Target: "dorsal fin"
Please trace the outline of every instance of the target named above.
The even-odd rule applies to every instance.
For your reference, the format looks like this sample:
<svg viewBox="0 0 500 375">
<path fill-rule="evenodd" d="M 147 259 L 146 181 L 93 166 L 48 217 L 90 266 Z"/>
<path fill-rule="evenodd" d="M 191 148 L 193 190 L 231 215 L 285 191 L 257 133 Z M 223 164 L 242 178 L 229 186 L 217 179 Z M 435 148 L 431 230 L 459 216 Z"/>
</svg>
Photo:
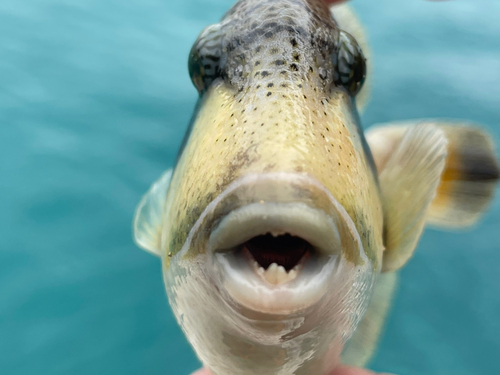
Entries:
<svg viewBox="0 0 500 375">
<path fill-rule="evenodd" d="M 134 239 L 137 245 L 147 251 L 159 256 L 161 255 L 161 250 L 160 246 L 161 240 L 162 220 L 164 213 L 167 193 L 172 174 L 172 169 L 169 169 L 154 183 L 142 198 L 135 212 L 133 228 L 134 235 Z"/>
</svg>

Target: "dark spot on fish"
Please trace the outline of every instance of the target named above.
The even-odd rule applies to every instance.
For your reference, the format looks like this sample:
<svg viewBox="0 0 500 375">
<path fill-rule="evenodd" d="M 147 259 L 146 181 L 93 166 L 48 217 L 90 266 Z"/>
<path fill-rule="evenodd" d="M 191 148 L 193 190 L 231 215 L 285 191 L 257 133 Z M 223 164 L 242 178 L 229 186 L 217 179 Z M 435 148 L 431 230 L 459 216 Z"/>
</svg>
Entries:
<svg viewBox="0 0 500 375">
<path fill-rule="evenodd" d="M 261 74 L 262 78 L 263 77 L 269 76 L 269 72 L 265 71 L 262 71 Z"/>
<path fill-rule="evenodd" d="M 270 93 L 269 91 L 267 94 L 268 97 L 272 95 L 271 91 Z"/>
<path fill-rule="evenodd" d="M 294 38 L 290 40 L 290 42 L 292 46 L 293 47 L 297 47 L 298 44 L 295 38 Z"/>
<path fill-rule="evenodd" d="M 272 83 L 270 83 L 266 86 L 269 88 L 273 87 L 275 85 Z"/>
<path fill-rule="evenodd" d="M 298 71 L 298 66 L 295 64 L 291 64 L 290 67 L 291 70 L 294 71 Z"/>
</svg>

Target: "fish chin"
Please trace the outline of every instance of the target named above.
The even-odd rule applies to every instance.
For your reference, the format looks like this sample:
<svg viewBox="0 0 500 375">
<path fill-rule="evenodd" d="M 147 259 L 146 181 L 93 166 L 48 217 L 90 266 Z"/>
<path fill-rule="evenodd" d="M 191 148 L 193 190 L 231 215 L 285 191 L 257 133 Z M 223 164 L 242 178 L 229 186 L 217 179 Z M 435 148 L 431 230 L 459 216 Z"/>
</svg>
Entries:
<svg viewBox="0 0 500 375">
<path fill-rule="evenodd" d="M 374 271 L 371 263 L 365 255 L 357 232 L 351 219 L 344 209 L 324 187 L 309 176 L 286 173 L 246 175 L 234 182 L 209 205 L 191 231 L 183 249 L 171 259 L 170 270 L 164 273 L 170 302 L 179 322 L 191 343 L 204 363 L 217 374 L 252 374 L 257 371 L 263 374 L 322 374 L 338 364 L 343 345 L 351 336 L 366 308 L 373 284 Z"/>
</svg>

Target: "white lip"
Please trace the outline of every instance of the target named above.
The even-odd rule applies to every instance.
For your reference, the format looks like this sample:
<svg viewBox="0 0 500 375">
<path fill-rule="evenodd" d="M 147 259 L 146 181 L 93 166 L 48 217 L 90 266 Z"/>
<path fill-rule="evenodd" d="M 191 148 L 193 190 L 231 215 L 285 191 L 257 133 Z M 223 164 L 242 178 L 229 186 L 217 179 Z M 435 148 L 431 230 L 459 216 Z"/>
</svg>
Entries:
<svg viewBox="0 0 500 375">
<path fill-rule="evenodd" d="M 324 250 L 327 254 L 340 253 L 341 247 L 339 232 L 333 220 L 321 210 L 311 208 L 303 203 L 272 203 L 260 202 L 251 204 L 233 211 L 223 219 L 216 229 L 211 233 L 207 246 L 207 251 L 211 252 L 228 250 L 256 236 L 269 233 L 275 236 L 287 233 L 304 239 L 320 250 Z"/>
<path fill-rule="evenodd" d="M 281 284 L 273 285 L 267 282 L 258 274 L 250 269 L 247 262 L 241 258 L 237 259 L 230 253 L 218 253 L 215 260 L 220 264 L 224 279 L 223 285 L 231 297 L 241 305 L 252 310 L 264 313 L 286 315 L 308 307 L 319 301 L 328 290 L 329 281 L 333 271 L 337 269 L 339 257 L 332 256 L 323 265 L 313 264 L 306 264 L 297 276 L 292 280 Z"/>
<path fill-rule="evenodd" d="M 254 311 L 276 314 L 288 314 L 315 304 L 328 290 L 332 274 L 338 268 L 341 255 L 341 242 L 337 227 L 332 219 L 321 210 L 312 208 L 303 203 L 270 203 L 261 202 L 250 204 L 233 211 L 224 218 L 210 236 L 207 246 L 207 252 L 214 254 L 215 262 L 219 269 L 224 288 L 236 302 Z M 270 233 L 276 236 L 287 233 L 301 238 L 309 242 L 318 253 L 300 261 L 296 268 L 287 272 L 275 264 L 265 270 L 257 266 L 252 259 L 234 251 L 234 248 L 254 237 Z"/>
<path fill-rule="evenodd" d="M 183 260 L 192 246 L 199 246 L 198 251 L 207 255 L 202 272 L 208 283 L 216 285 L 221 297 L 235 307 L 240 306 L 258 312 L 277 315 L 288 314 L 307 308 L 320 301 L 336 306 L 353 281 L 369 264 L 363 249 L 359 235 L 352 220 L 344 208 L 321 183 L 307 175 L 292 173 L 279 172 L 266 174 L 249 174 L 235 181 L 207 206 L 191 230 L 182 249 L 172 261 Z M 235 255 L 234 248 L 254 237 L 269 233 L 278 236 L 286 233 L 302 238 L 313 246 L 314 254 L 301 264 L 296 276 L 274 282 L 268 280 L 283 277 L 271 274 L 269 279 L 259 274 L 258 268 L 245 257 Z M 344 251 L 355 251 L 360 260 L 360 264 L 349 262 L 344 255 Z"/>
</svg>

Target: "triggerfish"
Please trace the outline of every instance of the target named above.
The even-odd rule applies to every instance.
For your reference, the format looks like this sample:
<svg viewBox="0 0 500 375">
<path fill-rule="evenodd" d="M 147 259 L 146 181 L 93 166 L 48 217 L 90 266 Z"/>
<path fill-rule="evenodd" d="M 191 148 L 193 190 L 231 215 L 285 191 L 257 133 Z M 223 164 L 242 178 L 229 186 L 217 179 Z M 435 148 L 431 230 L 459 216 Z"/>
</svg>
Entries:
<svg viewBox="0 0 500 375">
<path fill-rule="evenodd" d="M 320 0 L 239 0 L 219 22 L 202 30 L 189 55 L 189 72 L 200 97 L 175 167 L 163 174 L 142 199 L 135 214 L 134 234 L 137 245 L 161 257 L 165 285 L 173 312 L 202 363 L 216 375 L 326 375 L 341 363 L 364 366 L 375 349 L 395 288 L 397 272 L 411 258 L 426 223 L 445 228 L 463 228 L 475 223 L 489 204 L 500 173 L 490 136 L 474 125 L 453 121 L 423 120 L 377 126 L 364 135 L 357 111 L 367 95 L 365 86 L 371 67 L 364 36 L 354 16 L 345 5 L 330 9 Z"/>
</svg>

